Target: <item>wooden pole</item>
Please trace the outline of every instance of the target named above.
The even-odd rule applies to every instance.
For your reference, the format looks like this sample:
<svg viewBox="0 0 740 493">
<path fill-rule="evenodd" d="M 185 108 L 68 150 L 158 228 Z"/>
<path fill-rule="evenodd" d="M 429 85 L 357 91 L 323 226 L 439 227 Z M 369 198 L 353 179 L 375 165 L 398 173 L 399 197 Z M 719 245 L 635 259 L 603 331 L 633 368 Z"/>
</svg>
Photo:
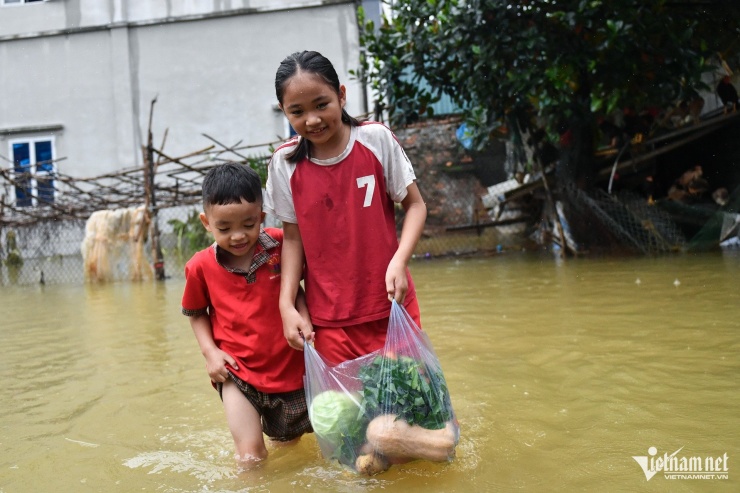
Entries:
<svg viewBox="0 0 740 493">
<path fill-rule="evenodd" d="M 145 170 L 146 180 L 145 184 L 146 198 L 146 203 L 150 218 L 150 236 L 152 252 L 152 256 L 154 263 L 155 278 L 160 281 L 165 279 L 164 261 L 160 243 L 160 233 L 158 227 L 158 211 L 156 199 L 155 182 L 155 176 L 156 170 L 155 166 L 152 130 L 152 123 L 153 109 L 157 99 L 156 97 L 151 101 L 145 160 Z"/>
<path fill-rule="evenodd" d="M 564 229 L 561 222 L 552 193 L 550 189 L 544 167 L 534 152 L 534 149 L 537 144 L 533 141 L 531 146 L 526 144 L 525 135 L 520 126 L 517 122 L 517 128 L 522 139 L 522 145 L 524 146 L 525 152 L 528 158 L 541 174 L 545 191 L 546 201 L 552 214 L 552 219 L 557 230 L 561 245 L 559 256 L 565 260 L 568 247 L 564 233 Z M 528 128 L 526 135 L 531 135 L 530 131 Z"/>
</svg>

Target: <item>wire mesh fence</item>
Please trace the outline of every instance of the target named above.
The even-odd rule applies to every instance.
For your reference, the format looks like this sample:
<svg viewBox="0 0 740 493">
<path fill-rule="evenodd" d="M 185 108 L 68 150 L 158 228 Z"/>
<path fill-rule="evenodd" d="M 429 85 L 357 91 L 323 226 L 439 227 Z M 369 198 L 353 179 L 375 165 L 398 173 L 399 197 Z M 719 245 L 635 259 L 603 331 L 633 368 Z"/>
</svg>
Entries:
<svg viewBox="0 0 740 493">
<path fill-rule="evenodd" d="M 617 247 L 643 254 L 657 254 L 680 250 L 687 243 L 684 235 L 667 212 L 660 208 L 649 204 L 644 197 L 627 191 L 612 195 L 601 190 L 583 191 L 573 187 L 567 194 L 569 212 L 568 216 L 576 237 L 588 244 L 590 248 L 597 248 L 613 250 Z"/>
<path fill-rule="evenodd" d="M 51 220 L 3 228 L 0 232 L 0 241 L 3 246 L 0 250 L 0 285 L 57 284 L 77 284 L 86 282 L 86 251 L 90 255 L 89 239 L 86 241 L 86 220 Z M 201 208 L 198 204 L 161 209 L 158 214 L 159 246 L 162 250 L 165 277 L 169 279 L 184 278 L 184 265 L 193 253 L 208 246 L 213 238 L 205 231 L 198 218 Z M 109 233 L 97 238 L 98 246 L 107 249 L 104 257 L 98 253 L 95 269 L 107 272 L 106 281 L 124 281 L 150 278 L 155 256 L 150 237 L 139 245 L 129 232 L 131 225 L 123 224 L 122 230 L 119 225 L 111 224 Z M 419 258 L 467 254 L 494 250 L 502 243 L 514 241 L 505 231 L 497 231 L 493 228 L 447 231 L 443 228 L 436 228 L 432 233 L 428 233 L 419 241 L 414 257 Z M 460 206 L 460 216 L 451 218 L 451 225 L 468 224 L 472 221 L 470 211 Z M 469 195 L 450 199 L 450 203 L 466 204 L 471 201 Z M 14 251 L 19 253 L 17 261 L 8 246 L 8 238 L 13 237 Z M 280 223 L 268 217 L 265 225 L 279 227 Z M 399 227 L 402 220 L 399 213 Z"/>
<path fill-rule="evenodd" d="M 733 193 L 727 206 L 713 215 L 694 237 L 687 238 L 676 222 L 676 205 L 651 205 L 642 197 L 626 191 L 611 195 L 599 190 L 584 191 L 573 188 L 561 194 L 557 202 L 557 211 L 567 229 L 567 238 L 574 238 L 573 250 L 619 250 L 646 255 L 653 255 L 701 247 L 700 243 L 716 245 L 719 237 L 738 237 L 740 201 L 740 187 Z M 0 229 L 0 285 L 59 284 L 77 284 L 89 281 L 85 251 L 89 246 L 89 222 L 77 219 L 60 220 L 56 219 Z M 447 222 L 427 229 L 418 244 L 414 256 L 416 260 L 441 256 L 477 254 L 533 247 L 541 248 L 545 240 L 536 237 L 543 225 L 550 229 L 550 239 L 556 243 L 555 225 L 549 222 L 554 215 L 544 207 L 533 215 L 533 220 L 494 227 L 490 217 L 480 218 L 480 209 L 469 205 L 481 199 L 468 190 L 459 189 L 457 195 L 446 197 Z M 198 217 L 201 210 L 199 203 L 160 209 L 157 216 L 159 239 L 165 279 L 184 279 L 184 265 L 193 254 L 211 243 L 213 239 L 204 229 Z M 151 238 L 138 239 L 130 223 L 118 219 L 119 232 L 106 233 L 101 240 L 107 247 L 104 264 L 98 263 L 96 269 L 108 271 L 107 281 L 127 281 L 151 278 L 156 255 Z M 266 226 L 280 227 L 279 222 L 268 216 Z M 403 218 L 399 208 L 397 223 L 399 233 Z M 683 208 L 680 212 L 681 218 L 691 218 Z"/>
</svg>

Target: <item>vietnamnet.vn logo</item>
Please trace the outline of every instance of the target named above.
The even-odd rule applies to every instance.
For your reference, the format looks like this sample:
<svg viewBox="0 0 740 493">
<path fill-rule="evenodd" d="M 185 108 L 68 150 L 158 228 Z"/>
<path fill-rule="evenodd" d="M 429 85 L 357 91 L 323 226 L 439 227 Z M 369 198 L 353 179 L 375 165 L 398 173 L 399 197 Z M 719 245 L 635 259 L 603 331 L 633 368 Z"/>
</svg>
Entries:
<svg viewBox="0 0 740 493">
<path fill-rule="evenodd" d="M 651 446 L 648 450 L 648 456 L 633 456 L 634 460 L 640 465 L 648 481 L 656 474 L 662 472 L 666 479 L 729 479 L 728 458 L 727 452 L 720 456 L 695 456 L 689 457 L 677 455 L 684 448 L 682 447 L 670 454 L 666 453 L 659 457 L 657 447 Z"/>
</svg>

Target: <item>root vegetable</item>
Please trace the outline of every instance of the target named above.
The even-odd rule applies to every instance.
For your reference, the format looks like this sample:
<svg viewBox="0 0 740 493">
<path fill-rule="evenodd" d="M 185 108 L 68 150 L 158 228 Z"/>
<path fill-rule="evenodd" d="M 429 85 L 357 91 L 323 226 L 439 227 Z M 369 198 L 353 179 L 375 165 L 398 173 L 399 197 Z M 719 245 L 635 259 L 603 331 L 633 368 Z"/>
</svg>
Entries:
<svg viewBox="0 0 740 493">
<path fill-rule="evenodd" d="M 370 476 L 383 472 L 389 469 L 390 465 L 388 461 L 384 457 L 373 452 L 358 456 L 355 463 L 355 468 L 358 473 Z"/>
<path fill-rule="evenodd" d="M 410 425 L 405 421 L 396 419 L 395 415 L 386 414 L 374 418 L 369 424 L 367 430 L 368 443 L 378 452 L 385 456 L 391 461 L 407 458 L 428 460 L 435 462 L 443 462 L 448 461 L 453 457 L 456 444 L 456 433 L 451 422 L 448 422 L 444 429 L 431 430 L 415 425 Z"/>
</svg>

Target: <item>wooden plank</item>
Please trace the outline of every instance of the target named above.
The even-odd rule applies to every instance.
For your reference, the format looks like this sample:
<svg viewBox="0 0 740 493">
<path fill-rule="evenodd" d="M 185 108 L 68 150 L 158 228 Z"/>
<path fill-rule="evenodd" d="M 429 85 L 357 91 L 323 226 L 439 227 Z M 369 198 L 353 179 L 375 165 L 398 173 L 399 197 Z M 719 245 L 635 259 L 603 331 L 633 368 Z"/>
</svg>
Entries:
<svg viewBox="0 0 740 493">
<path fill-rule="evenodd" d="M 502 220 L 497 221 L 476 223 L 466 225 L 454 226 L 449 226 L 444 229 L 447 231 L 452 231 L 467 230 L 476 229 L 481 230 L 485 228 L 492 227 L 502 226 L 521 223 L 530 221 L 532 219 L 531 216 L 521 216 L 521 217 Z"/>
</svg>

